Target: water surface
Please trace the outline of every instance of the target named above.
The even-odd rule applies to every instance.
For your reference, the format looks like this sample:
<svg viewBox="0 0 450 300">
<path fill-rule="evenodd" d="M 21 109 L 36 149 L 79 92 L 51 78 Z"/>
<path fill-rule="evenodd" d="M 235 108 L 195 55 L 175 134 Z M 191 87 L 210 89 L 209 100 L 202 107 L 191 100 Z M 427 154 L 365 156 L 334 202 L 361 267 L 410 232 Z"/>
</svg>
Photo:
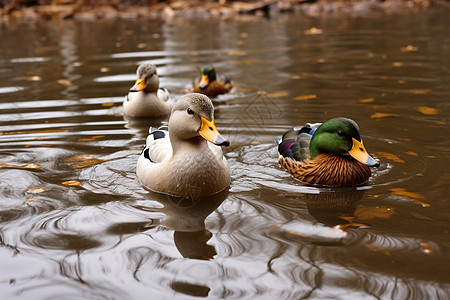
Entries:
<svg viewBox="0 0 450 300">
<path fill-rule="evenodd" d="M 450 39 L 447 12 L 431 11 L 401 15 L 333 16 L 314 18 L 293 15 L 270 19 L 245 16 L 233 19 L 209 19 L 66 21 L 2 24 L 0 35 L 0 299 L 189 299 L 193 297 L 237 299 L 449 299 L 450 259 L 449 149 Z M 130 121 L 122 116 L 121 101 L 135 80 L 135 69 L 142 62 L 156 63 L 161 83 L 176 98 L 185 93 L 201 64 L 212 63 L 220 74 L 230 75 L 237 86 L 232 93 L 215 99 L 217 127 L 233 144 L 224 151 L 233 172 L 230 189 L 213 198 L 190 201 L 151 194 L 136 180 L 135 165 L 144 144 L 148 126 L 158 126 L 163 120 Z M 279 167 L 273 139 L 293 126 L 322 121 L 338 116 L 353 118 L 359 125 L 367 149 L 381 164 L 366 185 L 357 189 L 326 189 L 304 185 Z"/>
</svg>

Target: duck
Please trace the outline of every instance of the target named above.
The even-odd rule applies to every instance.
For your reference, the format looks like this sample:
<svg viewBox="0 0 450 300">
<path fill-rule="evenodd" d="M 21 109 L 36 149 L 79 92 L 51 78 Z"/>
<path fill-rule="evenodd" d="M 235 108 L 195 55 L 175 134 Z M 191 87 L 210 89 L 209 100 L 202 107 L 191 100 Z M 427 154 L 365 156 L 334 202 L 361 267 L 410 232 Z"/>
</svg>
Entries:
<svg viewBox="0 0 450 300">
<path fill-rule="evenodd" d="M 123 111 L 126 116 L 139 118 L 146 117 L 160 117 L 169 115 L 173 106 L 173 101 L 170 100 L 169 92 L 165 89 L 159 89 L 159 79 L 156 66 L 152 64 L 141 64 L 137 69 L 136 73 L 137 75 L 137 80 L 125 98 L 123 105 Z"/>
<path fill-rule="evenodd" d="M 379 163 L 368 154 L 363 144 L 360 134 L 359 128 L 355 121 L 348 118 L 340 117 L 328 120 L 323 123 L 308 123 L 304 126 L 295 127 L 287 132 L 281 137 L 276 138 L 275 141 L 278 147 L 278 156 L 280 165 L 296 178 L 303 182 L 315 185 L 335 187 L 348 187 L 361 185 L 365 183 L 371 175 L 371 171 L 369 167 L 378 167 Z"/>
<path fill-rule="evenodd" d="M 157 129 L 150 128 L 145 147 L 138 160 L 136 170 L 138 180 L 145 186 L 153 191 L 174 196 L 197 198 L 215 194 L 230 186 L 230 169 L 227 161 L 222 152 L 222 146 L 228 147 L 231 143 L 219 133 L 215 124 L 213 103 L 207 96 L 197 93 L 191 93 L 182 96 L 178 99 L 173 108 L 167 125 L 163 125 Z"/>
<path fill-rule="evenodd" d="M 233 85 L 229 77 L 221 76 L 217 76 L 214 67 L 210 65 L 205 65 L 200 69 L 201 75 L 193 80 L 194 93 L 201 93 L 206 95 L 209 97 L 215 97 L 219 95 L 228 93 L 232 89 Z"/>
</svg>

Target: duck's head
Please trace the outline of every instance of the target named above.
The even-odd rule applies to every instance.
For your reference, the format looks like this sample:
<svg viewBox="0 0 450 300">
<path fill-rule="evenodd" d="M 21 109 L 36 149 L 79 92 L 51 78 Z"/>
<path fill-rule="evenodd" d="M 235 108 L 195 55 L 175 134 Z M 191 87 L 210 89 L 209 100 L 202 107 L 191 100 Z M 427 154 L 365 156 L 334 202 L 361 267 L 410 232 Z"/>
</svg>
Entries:
<svg viewBox="0 0 450 300">
<path fill-rule="evenodd" d="M 199 85 L 200 89 L 202 89 L 206 88 L 209 84 L 215 80 L 216 80 L 216 73 L 214 68 L 210 65 L 206 65 L 201 68 L 201 77 Z"/>
<path fill-rule="evenodd" d="M 151 64 L 143 64 L 138 67 L 136 74 L 137 74 L 137 79 L 134 85 L 130 90 L 130 92 L 140 92 L 138 91 L 156 92 L 159 87 L 159 79 L 157 75 L 157 70 L 155 65 Z"/>
<path fill-rule="evenodd" d="M 194 138 L 201 137 L 214 144 L 220 146 L 229 146 L 230 142 L 223 137 L 218 131 L 215 125 L 214 116 L 214 108 L 211 100 L 205 95 L 197 93 L 190 93 L 179 98 L 172 110 L 169 122 L 169 130 L 171 138 L 175 138 L 179 140 L 189 140 Z"/>
<path fill-rule="evenodd" d="M 372 158 L 367 152 L 362 141 L 358 125 L 351 119 L 339 117 L 339 118 L 330 119 L 322 124 L 315 132 L 312 137 L 310 144 L 310 154 L 312 159 L 323 153 L 329 153 L 337 155 L 349 155 L 358 161 L 370 167 L 378 167 L 379 163 Z"/>
</svg>

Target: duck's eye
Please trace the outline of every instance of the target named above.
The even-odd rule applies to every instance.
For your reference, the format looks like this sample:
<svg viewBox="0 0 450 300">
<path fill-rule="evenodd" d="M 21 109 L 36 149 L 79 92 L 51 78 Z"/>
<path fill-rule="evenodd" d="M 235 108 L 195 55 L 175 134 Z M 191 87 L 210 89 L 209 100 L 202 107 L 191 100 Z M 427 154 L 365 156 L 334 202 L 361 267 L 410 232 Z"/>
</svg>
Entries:
<svg viewBox="0 0 450 300">
<path fill-rule="evenodd" d="M 339 130 L 338 132 L 337 130 L 337 135 L 342 137 L 343 135 L 344 137 L 344 133 L 343 132 Z"/>
<path fill-rule="evenodd" d="M 194 113 L 192 109 L 188 108 L 187 111 L 188 114 L 193 115 Z"/>
</svg>

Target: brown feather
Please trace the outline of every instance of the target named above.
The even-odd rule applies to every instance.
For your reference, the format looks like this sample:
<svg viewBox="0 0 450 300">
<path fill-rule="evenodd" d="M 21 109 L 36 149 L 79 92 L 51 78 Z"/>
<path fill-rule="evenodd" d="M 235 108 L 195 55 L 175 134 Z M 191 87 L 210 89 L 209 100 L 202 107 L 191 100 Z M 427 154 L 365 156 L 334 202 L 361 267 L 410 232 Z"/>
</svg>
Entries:
<svg viewBox="0 0 450 300">
<path fill-rule="evenodd" d="M 312 184 L 316 184 L 330 186 L 342 187 L 359 185 L 367 181 L 371 174 L 370 168 L 348 156 L 344 156 L 328 154 L 322 154 L 312 160 L 296 161 L 288 157 L 279 156 L 279 163 L 290 173 L 299 180 Z"/>
<path fill-rule="evenodd" d="M 214 97 L 218 95 L 228 93 L 230 89 L 231 91 L 232 85 L 233 84 L 229 83 L 223 84 L 217 80 L 215 80 L 211 82 L 203 89 L 201 89 L 197 82 L 194 88 L 194 92 L 197 93 L 201 93 L 206 95 L 209 97 Z"/>
</svg>

